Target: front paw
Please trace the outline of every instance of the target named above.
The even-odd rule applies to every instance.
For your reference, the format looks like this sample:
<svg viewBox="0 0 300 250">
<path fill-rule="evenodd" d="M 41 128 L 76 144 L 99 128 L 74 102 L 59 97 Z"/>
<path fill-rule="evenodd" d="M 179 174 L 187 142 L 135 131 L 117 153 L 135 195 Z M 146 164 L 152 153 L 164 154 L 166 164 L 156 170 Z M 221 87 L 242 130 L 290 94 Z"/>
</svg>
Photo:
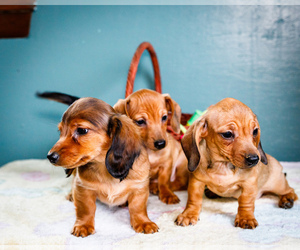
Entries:
<svg viewBox="0 0 300 250">
<path fill-rule="evenodd" d="M 91 234 L 94 234 L 95 232 L 94 226 L 88 225 L 75 225 L 73 228 L 72 232 L 71 232 L 74 236 L 79 237 L 86 237 Z"/>
<path fill-rule="evenodd" d="M 240 227 L 244 229 L 255 229 L 258 225 L 258 223 L 255 218 L 251 216 L 252 217 L 248 216 L 250 217 L 245 216 L 241 216 L 237 215 L 235 221 L 235 227 Z"/>
<path fill-rule="evenodd" d="M 163 202 L 167 204 L 176 204 L 180 202 L 180 200 L 176 195 L 171 193 L 169 194 L 165 194 L 161 193 L 163 194 L 159 194 L 159 199 Z"/>
<path fill-rule="evenodd" d="M 133 225 L 133 229 L 138 233 L 151 234 L 158 232 L 159 227 L 153 222 L 149 221 L 150 222 L 135 223 L 137 224 Z"/>
<path fill-rule="evenodd" d="M 177 219 L 175 221 L 176 225 L 181 226 L 196 225 L 198 220 L 199 220 L 199 219 L 198 215 L 192 214 L 187 214 L 181 213 L 183 214 L 178 215 Z"/>
</svg>

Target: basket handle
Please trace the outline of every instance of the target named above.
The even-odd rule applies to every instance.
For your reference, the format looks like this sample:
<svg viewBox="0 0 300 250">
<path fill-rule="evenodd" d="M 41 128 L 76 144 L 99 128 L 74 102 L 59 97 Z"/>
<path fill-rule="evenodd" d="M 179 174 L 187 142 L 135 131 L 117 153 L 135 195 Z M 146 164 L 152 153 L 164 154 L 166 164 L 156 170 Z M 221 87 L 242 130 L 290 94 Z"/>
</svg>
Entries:
<svg viewBox="0 0 300 250">
<path fill-rule="evenodd" d="M 125 97 L 126 99 L 131 93 L 132 95 L 133 91 L 134 83 L 138 66 L 141 56 L 143 53 L 145 49 L 147 49 L 151 57 L 154 72 L 155 90 L 160 93 L 162 93 L 161 82 L 159 66 L 157 56 L 153 47 L 149 42 L 144 42 L 139 45 L 132 59 L 128 73 L 126 88 Z"/>
</svg>

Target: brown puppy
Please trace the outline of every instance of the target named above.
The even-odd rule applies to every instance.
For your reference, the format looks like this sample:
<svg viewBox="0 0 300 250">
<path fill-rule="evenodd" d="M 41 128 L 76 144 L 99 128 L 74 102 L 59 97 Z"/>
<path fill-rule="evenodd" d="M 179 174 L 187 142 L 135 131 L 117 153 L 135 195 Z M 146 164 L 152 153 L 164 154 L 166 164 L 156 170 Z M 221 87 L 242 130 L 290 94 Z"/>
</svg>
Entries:
<svg viewBox="0 0 300 250">
<path fill-rule="evenodd" d="M 93 98 L 83 98 L 74 102 L 63 115 L 62 120 L 58 127 L 60 131 L 60 138 L 50 151 L 47 156 L 51 163 L 57 166 L 61 166 L 69 170 L 76 170 L 72 190 L 72 195 L 76 211 L 76 221 L 72 233 L 73 235 L 78 236 L 85 237 L 95 232 L 94 225 L 94 220 L 97 198 L 102 202 L 111 205 L 120 205 L 128 203 L 131 225 L 136 232 L 153 233 L 158 231 L 157 225 L 148 218 L 146 207 L 149 194 L 149 171 L 150 167 L 147 153 L 140 136 L 139 128 L 127 117 L 116 113 L 112 107 L 103 101 Z"/>
<path fill-rule="evenodd" d="M 177 217 L 176 224 L 182 226 L 193 225 L 197 223 L 201 209 L 203 192 L 206 185 L 213 192 L 222 197 L 233 197 L 238 199 L 239 206 L 237 215 L 235 221 L 235 225 L 244 228 L 251 229 L 255 228 L 258 224 L 254 216 L 255 200 L 265 193 L 272 193 L 279 196 L 279 207 L 286 208 L 291 208 L 297 197 L 293 189 L 289 186 L 285 177 L 282 171 L 282 167 L 279 162 L 270 155 L 266 155 L 262 149 L 260 142 L 260 128 L 256 117 L 251 110 L 251 109 L 239 101 L 231 98 L 227 98 L 214 105 L 209 107 L 208 111 L 192 125 L 182 139 L 182 146 L 188 159 L 188 169 L 192 172 L 190 178 L 188 189 L 188 199 L 186 207 L 182 214 Z"/>
<path fill-rule="evenodd" d="M 126 115 L 135 121 L 140 128 L 142 138 L 147 148 L 151 167 L 150 174 L 150 191 L 155 194 L 159 193 L 159 197 L 162 202 L 169 204 L 174 204 L 180 202 L 179 198 L 171 191 L 186 189 L 188 180 L 187 161 L 179 142 L 174 139 L 167 131 L 168 120 L 174 131 L 178 133 L 180 130 L 180 124 L 181 110 L 178 104 L 167 94 L 161 94 L 155 91 L 144 89 L 135 92 L 126 98 L 118 101 L 114 107 L 116 111 Z"/>
</svg>

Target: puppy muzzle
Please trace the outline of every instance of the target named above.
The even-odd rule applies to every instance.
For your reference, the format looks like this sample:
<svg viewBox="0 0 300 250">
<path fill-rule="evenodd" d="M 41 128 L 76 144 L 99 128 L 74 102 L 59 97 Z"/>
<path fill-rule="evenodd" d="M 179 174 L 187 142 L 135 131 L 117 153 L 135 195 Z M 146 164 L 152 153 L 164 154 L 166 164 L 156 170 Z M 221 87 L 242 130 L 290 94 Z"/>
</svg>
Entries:
<svg viewBox="0 0 300 250">
<path fill-rule="evenodd" d="M 53 153 L 48 153 L 47 157 L 49 161 L 53 164 L 56 164 L 58 162 L 59 158 L 59 154 L 56 152 L 51 152 Z"/>
</svg>

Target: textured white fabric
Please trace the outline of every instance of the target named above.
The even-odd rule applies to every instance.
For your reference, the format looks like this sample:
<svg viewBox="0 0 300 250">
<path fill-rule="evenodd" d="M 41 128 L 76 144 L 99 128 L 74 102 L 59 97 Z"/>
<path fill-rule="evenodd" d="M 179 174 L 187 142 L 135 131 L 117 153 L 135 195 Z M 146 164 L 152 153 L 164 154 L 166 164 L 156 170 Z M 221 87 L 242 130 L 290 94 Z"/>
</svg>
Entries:
<svg viewBox="0 0 300 250">
<path fill-rule="evenodd" d="M 225 248 L 273 248 L 280 249 L 288 247 L 294 249 L 300 247 L 300 206 L 298 200 L 292 209 L 285 210 L 278 207 L 278 198 L 273 196 L 265 196 L 256 201 L 255 215 L 259 225 L 255 230 L 246 230 L 234 227 L 234 221 L 238 205 L 237 200 L 231 199 L 224 199 L 211 200 L 204 198 L 200 220 L 197 225 L 183 228 L 175 225 L 174 221 L 178 214 L 182 212 L 186 204 L 187 196 L 187 191 L 176 192 L 182 202 L 176 205 L 167 205 L 162 203 L 157 196 L 150 195 L 148 203 L 148 215 L 160 228 L 159 232 L 151 235 L 138 234 L 134 232 L 130 225 L 128 208 L 110 207 L 98 202 L 95 220 L 96 233 L 86 238 L 79 238 L 72 236 L 70 232 L 75 221 L 75 212 L 73 204 L 65 199 L 70 189 L 71 178 L 66 179 L 63 169 L 54 167 L 46 160 L 26 160 L 13 162 L 0 167 L 0 245 L 21 245 L 32 250 L 32 247 L 58 249 L 98 249 L 149 248 L 155 247 L 159 249 L 198 248 L 214 248 L 218 246 Z M 298 195 L 300 194 L 300 163 L 283 162 L 284 170 L 287 174 L 287 179 Z"/>
</svg>

